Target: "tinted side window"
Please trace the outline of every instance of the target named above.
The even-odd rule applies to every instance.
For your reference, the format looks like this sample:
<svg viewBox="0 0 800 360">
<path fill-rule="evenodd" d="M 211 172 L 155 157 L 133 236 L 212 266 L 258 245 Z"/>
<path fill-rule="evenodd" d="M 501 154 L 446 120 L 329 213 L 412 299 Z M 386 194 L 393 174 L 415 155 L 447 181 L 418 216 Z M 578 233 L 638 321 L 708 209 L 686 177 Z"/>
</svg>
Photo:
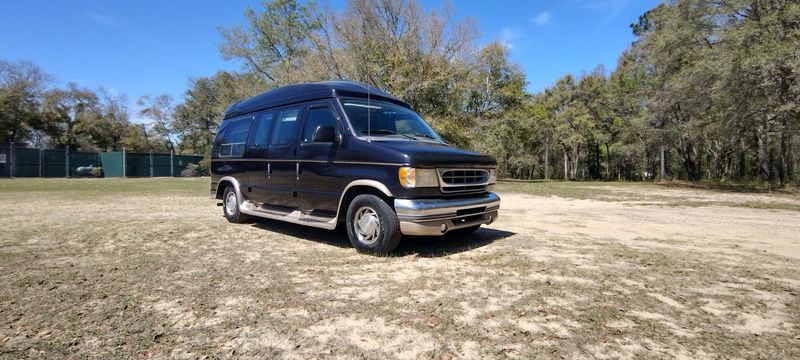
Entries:
<svg viewBox="0 0 800 360">
<path fill-rule="evenodd" d="M 230 123 L 227 127 L 225 131 L 221 147 L 220 148 L 220 156 L 229 156 L 233 157 L 238 156 L 242 156 L 252 119 L 250 117 L 245 119 L 237 120 Z"/>
<path fill-rule="evenodd" d="M 292 108 L 280 111 L 276 119 L 276 125 L 271 140 L 270 145 L 275 146 L 288 145 L 292 139 L 292 135 L 297 124 L 297 120 L 299 113 L 299 108 Z"/>
<path fill-rule="evenodd" d="M 311 143 L 313 138 L 314 131 L 320 126 L 328 126 L 333 127 L 336 132 L 337 127 L 337 116 L 329 106 L 320 106 L 309 109 L 308 112 L 307 119 L 304 126 L 302 141 L 304 143 Z"/>
<path fill-rule="evenodd" d="M 223 121 L 219 126 L 212 147 L 212 154 L 219 154 L 220 149 L 228 122 L 227 121 Z"/>
<path fill-rule="evenodd" d="M 272 126 L 274 113 L 272 112 L 267 112 L 260 115 L 254 131 L 253 140 L 253 147 L 263 147 L 267 145 L 269 140 L 268 136 L 269 130 Z"/>
</svg>

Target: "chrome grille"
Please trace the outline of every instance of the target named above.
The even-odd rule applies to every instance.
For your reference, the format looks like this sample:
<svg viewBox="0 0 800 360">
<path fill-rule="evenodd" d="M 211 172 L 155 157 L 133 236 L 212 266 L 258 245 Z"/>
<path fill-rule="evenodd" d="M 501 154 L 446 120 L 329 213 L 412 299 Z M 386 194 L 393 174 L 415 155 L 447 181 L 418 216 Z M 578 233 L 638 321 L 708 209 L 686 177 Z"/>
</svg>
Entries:
<svg viewBox="0 0 800 360">
<path fill-rule="evenodd" d="M 439 174 L 441 182 L 441 188 L 443 192 L 477 192 L 484 191 L 489 180 L 489 171 L 482 169 L 440 169 Z"/>
</svg>

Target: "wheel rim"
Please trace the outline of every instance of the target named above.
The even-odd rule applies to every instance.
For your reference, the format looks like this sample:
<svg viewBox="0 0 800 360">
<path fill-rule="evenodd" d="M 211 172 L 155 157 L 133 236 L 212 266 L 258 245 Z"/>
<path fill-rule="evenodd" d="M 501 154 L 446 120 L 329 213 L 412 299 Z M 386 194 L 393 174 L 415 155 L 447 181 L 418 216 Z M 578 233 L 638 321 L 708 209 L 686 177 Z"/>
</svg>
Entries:
<svg viewBox="0 0 800 360">
<path fill-rule="evenodd" d="M 236 209 L 238 205 L 237 198 L 235 192 L 229 192 L 226 198 L 225 205 L 225 211 L 226 215 L 230 217 L 235 215 Z"/>
<path fill-rule="evenodd" d="M 376 243 L 380 236 L 380 220 L 375 210 L 365 205 L 357 210 L 354 216 L 353 227 L 359 241 L 364 244 L 369 245 Z"/>
</svg>

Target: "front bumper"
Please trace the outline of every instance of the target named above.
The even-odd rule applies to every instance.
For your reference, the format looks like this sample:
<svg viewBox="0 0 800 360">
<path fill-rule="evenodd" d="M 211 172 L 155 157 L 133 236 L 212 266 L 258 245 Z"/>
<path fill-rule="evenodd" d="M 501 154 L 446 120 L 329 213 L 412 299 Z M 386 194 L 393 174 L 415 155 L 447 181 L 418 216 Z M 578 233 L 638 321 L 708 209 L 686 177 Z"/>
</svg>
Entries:
<svg viewBox="0 0 800 360">
<path fill-rule="evenodd" d="M 400 224 L 401 233 L 405 235 L 434 236 L 443 235 L 450 231 L 482 224 L 489 224 L 497 220 L 500 203 L 500 197 L 493 193 L 488 193 L 483 196 L 453 199 L 394 199 L 394 205 Z"/>
</svg>

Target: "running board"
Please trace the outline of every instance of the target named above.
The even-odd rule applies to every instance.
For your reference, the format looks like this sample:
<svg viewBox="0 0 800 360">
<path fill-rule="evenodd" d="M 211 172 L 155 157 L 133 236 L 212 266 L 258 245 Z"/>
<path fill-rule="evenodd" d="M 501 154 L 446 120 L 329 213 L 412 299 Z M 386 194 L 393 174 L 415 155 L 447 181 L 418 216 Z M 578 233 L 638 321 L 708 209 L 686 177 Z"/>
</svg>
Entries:
<svg viewBox="0 0 800 360">
<path fill-rule="evenodd" d="M 283 221 L 303 225 L 332 230 L 336 228 L 337 222 L 337 217 L 328 217 L 303 213 L 302 211 L 294 209 L 290 210 L 286 210 L 275 208 L 264 208 L 250 201 L 245 201 L 240 207 L 240 211 L 245 214 L 257 217 Z"/>
</svg>

